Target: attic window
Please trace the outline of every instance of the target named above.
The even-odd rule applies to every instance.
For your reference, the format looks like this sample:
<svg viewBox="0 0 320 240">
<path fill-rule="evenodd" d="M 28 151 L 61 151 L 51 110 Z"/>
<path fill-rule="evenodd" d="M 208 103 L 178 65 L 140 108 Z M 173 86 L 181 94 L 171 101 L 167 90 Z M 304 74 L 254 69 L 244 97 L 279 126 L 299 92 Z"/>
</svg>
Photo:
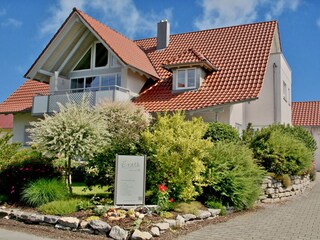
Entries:
<svg viewBox="0 0 320 240">
<path fill-rule="evenodd" d="M 107 65 L 108 63 L 108 50 L 104 47 L 102 43 L 96 43 L 95 50 L 95 67 L 103 67 Z"/>
<path fill-rule="evenodd" d="M 177 73 L 177 84 L 176 88 L 179 89 L 186 89 L 195 88 L 196 86 L 196 72 L 195 68 L 191 68 L 189 69 L 178 70 Z"/>
<path fill-rule="evenodd" d="M 90 69 L 91 67 L 91 48 L 89 48 L 89 49 L 82 58 L 74 69 L 75 70 L 81 70 Z"/>
</svg>

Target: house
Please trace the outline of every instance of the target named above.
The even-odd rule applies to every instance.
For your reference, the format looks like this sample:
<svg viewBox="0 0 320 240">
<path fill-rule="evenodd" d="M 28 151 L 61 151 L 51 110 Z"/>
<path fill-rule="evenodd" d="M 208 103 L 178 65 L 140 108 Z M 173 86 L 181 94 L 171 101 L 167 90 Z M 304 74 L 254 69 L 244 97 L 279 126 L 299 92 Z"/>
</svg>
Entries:
<svg viewBox="0 0 320 240">
<path fill-rule="evenodd" d="M 13 128 L 13 115 L 11 114 L 6 115 L 4 114 L 0 114 L 0 137 L 5 134 L 7 133 L 11 133 Z"/>
<path fill-rule="evenodd" d="M 292 102 L 292 125 L 297 126 L 301 126 L 305 128 L 310 131 L 310 132 L 316 141 L 318 150 L 317 148 L 315 155 L 316 169 L 320 171 L 320 101 L 309 101 L 307 102 Z"/>
<path fill-rule="evenodd" d="M 157 37 L 132 41 L 77 9 L 74 9 L 25 75 L 28 80 L 14 93 L 0 105 L 0 113 L 14 113 L 14 141 L 23 141 L 27 138 L 25 131 L 30 122 L 47 113 L 59 110 L 57 102 L 64 103 L 70 100 L 80 102 L 85 93 L 93 107 L 103 99 L 118 101 L 132 100 L 150 112 L 160 112 L 184 110 L 188 116 L 202 116 L 205 121 L 218 121 L 230 124 L 240 131 L 251 122 L 256 129 L 274 123 L 291 123 L 291 71 L 282 53 L 278 25 L 277 21 L 272 21 L 176 34 L 170 34 L 170 22 L 162 21 L 157 24 Z"/>
</svg>

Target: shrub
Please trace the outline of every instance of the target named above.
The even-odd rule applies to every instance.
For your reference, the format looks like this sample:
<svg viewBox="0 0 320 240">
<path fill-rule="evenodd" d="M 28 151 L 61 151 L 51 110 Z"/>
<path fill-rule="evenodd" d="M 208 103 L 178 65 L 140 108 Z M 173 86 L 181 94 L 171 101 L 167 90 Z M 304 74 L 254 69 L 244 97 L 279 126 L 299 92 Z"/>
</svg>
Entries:
<svg viewBox="0 0 320 240">
<path fill-rule="evenodd" d="M 16 154 L 18 150 L 21 146 L 21 144 L 17 143 L 10 143 L 10 139 L 12 138 L 12 134 L 7 133 L 2 136 L 1 135 L 2 133 L 0 128 L 0 162 L 2 162 L 6 161 L 11 158 L 14 154 Z"/>
<path fill-rule="evenodd" d="M 305 173 L 311 165 L 313 157 L 312 153 L 305 145 L 305 144 L 295 138 L 290 134 L 278 129 L 273 129 L 276 127 L 269 127 L 271 128 L 262 129 L 254 138 L 250 146 L 253 150 L 256 159 L 259 165 L 263 166 L 268 172 L 272 172 L 278 175 L 288 174 L 291 175 L 300 175 Z"/>
<path fill-rule="evenodd" d="M 201 193 L 201 185 L 203 181 L 201 174 L 205 170 L 202 160 L 207 154 L 207 149 L 213 144 L 208 140 L 202 139 L 207 129 L 206 124 L 200 119 L 194 118 L 190 121 L 186 121 L 184 113 L 178 112 L 171 115 L 166 114 L 162 116 L 158 116 L 156 122 L 150 131 L 143 132 L 143 147 L 147 156 L 149 157 L 147 167 L 147 187 L 153 190 L 154 194 L 158 191 L 158 184 L 163 184 L 167 186 L 170 191 L 169 193 L 176 201 L 180 200 L 185 201 L 192 200 Z"/>
<path fill-rule="evenodd" d="M 233 127 L 231 125 L 218 122 L 212 122 L 208 124 L 208 128 L 206 133 L 205 134 L 204 138 L 211 138 L 211 141 L 215 142 L 218 141 L 237 142 L 240 139 L 238 131 Z"/>
<path fill-rule="evenodd" d="M 23 149 L 18 152 L 9 160 L 5 162 L 0 162 L 0 193 L 8 196 L 9 201 L 14 202 L 19 201 L 21 192 L 24 189 L 25 185 L 32 181 L 36 180 L 40 178 L 51 178 L 58 177 L 59 173 L 55 170 L 52 164 L 52 159 L 48 158 L 44 156 L 40 153 L 36 151 L 29 149 Z"/>
<path fill-rule="evenodd" d="M 37 180 L 29 183 L 22 192 L 22 200 L 24 201 L 31 206 L 36 207 L 47 203 L 53 201 L 58 200 L 62 200 L 66 199 L 70 196 L 65 184 L 61 180 L 55 179 L 39 179 Z"/>
<path fill-rule="evenodd" d="M 131 102 L 103 102 L 98 106 L 96 110 L 101 115 L 104 120 L 106 130 L 110 144 L 104 147 L 94 158 L 90 160 L 87 166 L 87 177 L 85 181 L 89 187 L 96 185 L 104 186 L 109 185 L 113 189 L 115 174 L 115 164 L 116 154 L 129 155 L 133 155 L 139 152 L 138 146 L 141 139 L 141 132 L 145 130 L 148 126 L 150 121 L 150 115 L 140 107 L 136 106 Z"/>
<path fill-rule="evenodd" d="M 200 209 L 203 207 L 201 203 L 196 201 L 191 201 L 193 202 L 184 202 L 176 203 L 174 207 L 174 210 L 179 213 L 184 214 L 191 214 L 189 213 L 196 215 L 198 214 Z"/>
<path fill-rule="evenodd" d="M 45 214 L 53 215 L 57 215 L 62 216 L 67 215 L 72 213 L 77 212 L 78 208 L 77 207 L 78 205 L 81 201 L 81 199 L 68 199 L 70 200 L 65 200 L 53 201 L 46 204 L 42 205 L 39 207 L 38 208 L 39 211 Z"/>
<path fill-rule="evenodd" d="M 209 156 L 205 162 L 206 171 L 205 176 L 207 186 L 203 190 L 204 194 L 201 196 L 202 202 L 211 201 L 220 202 L 227 206 L 233 206 L 237 209 L 241 209 L 250 208 L 258 198 L 261 190 L 261 184 L 265 173 L 254 163 L 252 151 L 246 146 L 230 142 L 228 143 L 217 142 L 211 150 L 210 149 Z"/>
</svg>

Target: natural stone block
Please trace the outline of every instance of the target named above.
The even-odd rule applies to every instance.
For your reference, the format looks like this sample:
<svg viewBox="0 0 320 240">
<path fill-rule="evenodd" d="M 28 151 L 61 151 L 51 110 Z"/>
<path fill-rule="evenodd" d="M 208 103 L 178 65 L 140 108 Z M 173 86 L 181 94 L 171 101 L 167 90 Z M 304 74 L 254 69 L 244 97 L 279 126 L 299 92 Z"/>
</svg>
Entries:
<svg viewBox="0 0 320 240">
<path fill-rule="evenodd" d="M 161 223 L 157 223 L 153 225 L 157 227 L 162 231 L 164 231 L 170 228 L 170 227 L 169 223 L 165 222 Z"/>
<path fill-rule="evenodd" d="M 128 235 L 128 231 L 127 231 L 123 229 L 118 226 L 113 226 L 115 227 L 112 227 L 110 232 L 109 235 L 111 237 L 114 239 L 119 240 L 126 240 Z"/>
<path fill-rule="evenodd" d="M 58 221 L 59 224 L 63 226 L 70 227 L 71 229 L 75 229 L 79 227 L 78 226 L 80 222 L 80 220 L 74 217 L 61 217 Z"/>
<path fill-rule="evenodd" d="M 176 220 L 172 219 L 164 219 L 164 222 L 169 224 L 169 227 L 174 228 L 172 227 L 176 227 Z"/>
<path fill-rule="evenodd" d="M 198 215 L 197 213 L 197 218 L 200 219 L 205 219 L 211 216 L 211 213 L 209 211 L 199 210 Z"/>
<path fill-rule="evenodd" d="M 46 223 L 51 224 L 56 224 L 60 218 L 60 217 L 52 215 L 44 215 L 44 219 L 42 220 Z"/>
<path fill-rule="evenodd" d="M 131 239 L 134 240 L 148 240 L 152 239 L 152 235 L 148 232 L 141 232 L 140 230 L 136 229 L 131 236 Z"/>
<path fill-rule="evenodd" d="M 192 214 L 185 214 L 181 216 L 187 221 L 191 221 L 190 220 L 196 219 L 196 215 Z"/>
<path fill-rule="evenodd" d="M 68 231 L 72 229 L 70 227 L 59 224 L 57 224 L 56 223 L 55 228 L 62 230 L 68 230 Z"/>
<path fill-rule="evenodd" d="M 222 209 L 208 209 L 208 210 L 211 214 L 212 217 L 214 217 L 220 214 L 221 210 Z M 263 199 L 267 198 L 265 197 L 265 195 Z"/>
<path fill-rule="evenodd" d="M 160 232 L 158 227 L 153 227 L 152 226 L 151 231 L 152 236 L 157 237 L 161 236 L 160 235 Z"/>
<path fill-rule="evenodd" d="M 89 222 L 89 224 L 93 229 L 98 231 L 98 232 L 106 234 L 107 233 L 111 230 L 111 226 L 107 223 L 103 221 L 99 220 L 93 220 Z"/>
</svg>

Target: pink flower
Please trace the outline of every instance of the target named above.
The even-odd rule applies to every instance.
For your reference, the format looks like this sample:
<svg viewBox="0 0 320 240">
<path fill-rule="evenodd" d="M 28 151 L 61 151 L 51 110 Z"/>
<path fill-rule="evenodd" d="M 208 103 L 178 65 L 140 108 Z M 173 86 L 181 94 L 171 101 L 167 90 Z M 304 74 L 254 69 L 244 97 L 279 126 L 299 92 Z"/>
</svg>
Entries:
<svg viewBox="0 0 320 240">
<path fill-rule="evenodd" d="M 168 189 L 167 188 L 165 185 L 159 184 L 158 187 L 159 191 L 164 192 Z"/>
<path fill-rule="evenodd" d="M 174 199 L 172 198 L 170 198 L 169 202 L 173 203 L 174 201 Z"/>
</svg>

